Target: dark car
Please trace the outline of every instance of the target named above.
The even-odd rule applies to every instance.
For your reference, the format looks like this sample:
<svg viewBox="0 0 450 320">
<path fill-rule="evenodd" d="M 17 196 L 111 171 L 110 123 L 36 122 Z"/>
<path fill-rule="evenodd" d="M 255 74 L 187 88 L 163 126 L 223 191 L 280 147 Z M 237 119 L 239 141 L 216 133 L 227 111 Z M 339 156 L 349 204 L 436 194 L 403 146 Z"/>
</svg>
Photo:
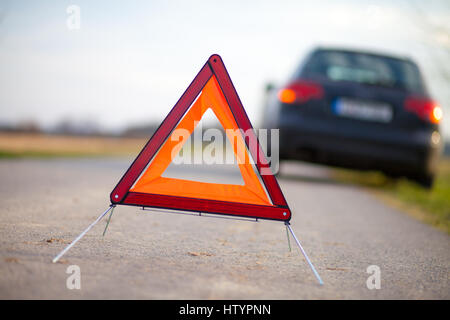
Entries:
<svg viewBox="0 0 450 320">
<path fill-rule="evenodd" d="M 280 160 L 292 159 L 357 169 L 380 170 L 391 176 L 405 176 L 415 180 L 427 187 L 431 188 L 436 170 L 436 163 L 442 150 L 443 144 L 439 130 L 439 123 L 442 118 L 442 109 L 432 99 L 427 91 L 418 66 L 409 59 L 360 51 L 320 48 L 309 54 L 290 80 L 280 89 L 269 92 L 263 120 L 263 128 L 279 128 L 279 148 Z"/>
</svg>

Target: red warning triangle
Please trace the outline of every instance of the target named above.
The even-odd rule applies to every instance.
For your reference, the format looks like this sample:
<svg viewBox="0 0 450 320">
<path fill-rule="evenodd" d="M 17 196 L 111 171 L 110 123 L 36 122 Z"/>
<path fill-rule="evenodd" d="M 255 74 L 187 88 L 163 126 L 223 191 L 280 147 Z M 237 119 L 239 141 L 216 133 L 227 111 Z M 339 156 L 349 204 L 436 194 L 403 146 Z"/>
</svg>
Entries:
<svg viewBox="0 0 450 320">
<path fill-rule="evenodd" d="M 112 204 L 118 204 L 220 214 L 288 221 L 291 217 L 291 213 L 275 177 L 271 173 L 266 158 L 220 56 L 212 55 L 197 75 L 116 186 L 110 196 Z M 217 184 L 162 177 L 162 175 L 187 140 L 188 135 L 173 137 L 181 128 L 190 135 L 208 108 L 212 110 L 227 133 L 228 138 L 232 146 L 245 185 Z M 256 173 L 249 160 L 250 156 L 255 163 Z M 263 169 L 265 174 L 261 174 Z"/>
</svg>

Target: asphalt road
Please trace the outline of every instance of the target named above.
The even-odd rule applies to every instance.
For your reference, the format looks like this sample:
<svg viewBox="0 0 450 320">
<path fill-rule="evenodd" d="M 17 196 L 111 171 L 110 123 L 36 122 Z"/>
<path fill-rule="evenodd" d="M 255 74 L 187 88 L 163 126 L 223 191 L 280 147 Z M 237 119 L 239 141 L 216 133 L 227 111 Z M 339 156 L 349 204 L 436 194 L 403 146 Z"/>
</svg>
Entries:
<svg viewBox="0 0 450 320">
<path fill-rule="evenodd" d="M 52 258 L 71 241 L 107 207 L 109 193 L 130 163 L 129 159 L 56 159 L 52 160 L 0 160 L 0 298 L 67 299 L 90 298 L 147 299 L 440 299 L 450 299 L 450 240 L 448 235 L 415 220 L 406 214 L 386 206 L 367 192 L 350 185 L 340 184 L 330 179 L 326 168 L 290 163 L 282 167 L 283 174 L 279 181 L 293 213 L 292 226 L 324 281 L 320 287 L 298 249 L 289 252 L 284 224 L 271 221 L 249 222 L 143 211 L 134 207 L 117 207 L 106 236 L 101 238 L 106 218 L 98 224 L 56 264 L 51 263 Z M 71 265 L 79 265 L 81 272 L 81 289 L 68 290 L 66 269 Z M 370 275 L 366 271 L 369 265 L 378 265 L 381 272 L 381 289 L 368 290 L 366 281 Z M 207 170 L 206 179 L 223 181 L 235 175 L 234 171 L 218 168 Z M 172 174 L 187 178 L 199 177 L 203 171 L 183 168 L 173 170 Z"/>
</svg>

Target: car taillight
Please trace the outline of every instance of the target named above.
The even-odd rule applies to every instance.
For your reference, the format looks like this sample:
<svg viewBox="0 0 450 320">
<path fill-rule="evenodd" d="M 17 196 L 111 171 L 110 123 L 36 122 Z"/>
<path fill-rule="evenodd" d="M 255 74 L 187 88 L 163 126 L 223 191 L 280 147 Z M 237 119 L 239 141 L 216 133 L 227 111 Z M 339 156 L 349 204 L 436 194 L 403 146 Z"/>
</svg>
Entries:
<svg viewBox="0 0 450 320">
<path fill-rule="evenodd" d="M 434 105 L 433 109 L 432 110 L 432 114 L 431 112 L 430 118 L 431 122 L 435 123 L 439 123 L 442 119 L 443 117 L 443 113 L 442 108 L 438 105 Z"/>
<path fill-rule="evenodd" d="M 318 99 L 322 98 L 324 94 L 323 89 L 319 84 L 313 82 L 307 81 L 297 81 L 290 84 L 278 92 L 278 97 L 280 101 L 287 104 L 298 103 L 302 103 L 312 99 Z"/>
<path fill-rule="evenodd" d="M 404 106 L 407 111 L 413 112 L 423 119 L 432 123 L 437 124 L 442 120 L 443 114 L 442 108 L 435 102 L 429 99 L 420 97 L 409 97 L 404 101 Z"/>
</svg>

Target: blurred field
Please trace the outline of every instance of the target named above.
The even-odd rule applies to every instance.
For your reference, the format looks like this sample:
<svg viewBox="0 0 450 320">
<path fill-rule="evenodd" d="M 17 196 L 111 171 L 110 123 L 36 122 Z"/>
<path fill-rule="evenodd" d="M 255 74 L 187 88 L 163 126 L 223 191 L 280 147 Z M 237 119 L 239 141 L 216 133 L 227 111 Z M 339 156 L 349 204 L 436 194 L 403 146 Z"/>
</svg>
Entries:
<svg viewBox="0 0 450 320">
<path fill-rule="evenodd" d="M 423 188 L 415 183 L 405 179 L 393 180 L 378 172 L 364 172 L 338 169 L 334 171 L 335 178 L 341 181 L 360 185 L 374 191 L 376 195 L 389 204 L 409 213 L 421 221 L 428 223 L 450 234 L 450 158 L 446 157 L 441 160 L 439 167 L 439 171 L 432 190 L 427 190 Z"/>
<path fill-rule="evenodd" d="M 38 134 L 0 133 L 0 158 L 23 157 L 63 157 L 86 156 L 124 156 L 137 155 L 148 139 L 138 138 L 107 137 L 77 136 L 69 136 Z"/>
</svg>

